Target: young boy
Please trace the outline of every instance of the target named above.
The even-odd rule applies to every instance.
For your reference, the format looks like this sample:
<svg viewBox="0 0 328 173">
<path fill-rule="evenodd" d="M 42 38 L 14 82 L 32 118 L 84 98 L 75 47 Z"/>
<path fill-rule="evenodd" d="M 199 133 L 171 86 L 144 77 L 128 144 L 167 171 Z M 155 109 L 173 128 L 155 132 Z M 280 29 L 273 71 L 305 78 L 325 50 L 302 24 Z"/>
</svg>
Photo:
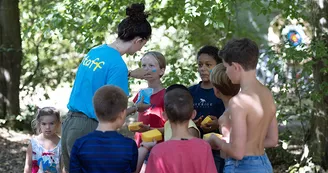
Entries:
<svg viewBox="0 0 328 173">
<path fill-rule="evenodd" d="M 205 124 L 207 125 L 200 128 L 202 134 L 215 131 L 215 129 L 218 129 L 218 125 L 216 120 L 221 116 L 225 109 L 224 105 L 221 99 L 216 97 L 214 94 L 213 86 L 210 81 L 210 72 L 217 64 L 222 63 L 221 59 L 218 55 L 219 49 L 216 47 L 207 45 L 203 47 L 198 51 L 197 56 L 198 72 L 200 76 L 202 81 L 195 85 L 189 87 L 190 92 L 193 98 L 194 108 L 197 112 L 196 116 L 194 119 L 194 121 L 198 127 L 200 127 L 200 123 L 206 116 L 210 115 L 213 120 L 212 123 Z"/>
<path fill-rule="evenodd" d="M 205 45 L 198 51 L 197 56 L 198 71 L 202 81 L 195 85 L 189 88 L 191 94 L 193 98 L 194 108 L 196 110 L 197 114 L 194 120 L 201 132 L 201 139 L 204 133 L 214 132 L 218 132 L 219 127 L 217 119 L 222 115 L 225 110 L 224 104 L 220 98 L 216 97 L 214 91 L 213 86 L 210 81 L 210 74 L 212 69 L 218 64 L 222 63 L 222 59 L 218 56 L 219 49 L 214 46 Z M 211 151 L 213 154 L 218 173 L 222 173 L 223 171 L 222 167 L 224 166 L 224 160 L 220 156 L 220 152 L 216 150 Z M 201 126 L 200 124 L 206 116 L 210 116 L 213 121 Z"/>
<path fill-rule="evenodd" d="M 239 93 L 240 89 L 240 85 L 238 84 L 233 84 L 226 74 L 226 69 L 222 63 L 217 65 L 213 68 L 210 76 L 210 80 L 213 86 L 215 95 L 222 100 L 226 108 L 227 107 L 231 98 Z M 230 119 L 230 110 L 226 109 L 224 113 L 219 118 L 218 122 L 220 126 L 220 131 L 222 135 L 225 140 L 229 140 L 230 136 L 230 126 L 231 128 Z M 225 153 L 221 151 L 220 153 L 221 157 L 222 158 L 226 158 L 226 157 Z M 222 173 L 223 172 L 224 164 L 220 167 Z"/>
<path fill-rule="evenodd" d="M 276 146 L 278 142 L 278 132 L 277 121 L 275 116 L 276 110 L 275 104 L 271 92 L 256 79 L 256 66 L 258 61 L 259 51 L 255 42 L 245 38 L 244 39 L 232 40 L 226 44 L 220 53 L 220 55 L 223 59 L 224 66 L 227 68 L 226 72 L 233 84 L 240 84 L 241 90 L 237 95 L 230 99 L 228 107 L 230 111 L 231 125 L 230 139 L 229 143 L 212 135 L 209 140 L 209 142 L 212 146 L 217 147 L 227 154 L 228 157 L 225 164 L 224 172 L 273 172 L 271 164 L 263 148 Z"/>
<path fill-rule="evenodd" d="M 116 131 L 119 128 L 123 125 L 125 121 L 127 104 L 128 100 L 126 95 L 123 90 L 115 86 L 105 85 L 97 90 L 93 98 L 93 104 L 96 115 L 99 121 L 97 129 L 93 132 L 76 140 L 72 149 L 70 160 L 70 173 L 75 173 L 86 172 L 90 173 L 97 172 L 139 172 L 143 161 L 143 159 L 138 159 L 138 154 L 140 158 L 144 158 L 148 152 L 148 149 L 152 147 L 155 143 L 142 143 L 139 151 L 134 140 L 123 136 Z"/>
<path fill-rule="evenodd" d="M 156 145 L 151 152 L 146 169 L 146 173 L 155 173 L 159 172 L 172 173 L 180 173 L 184 172 L 189 173 L 212 173 L 216 172 L 216 169 L 210 146 L 203 139 L 195 138 L 189 133 L 188 128 L 189 121 L 196 113 L 193 107 L 193 99 L 189 92 L 183 89 L 177 88 L 166 93 L 164 97 L 164 110 L 167 117 L 171 124 L 172 132 L 172 137 L 167 141 Z"/>
<path fill-rule="evenodd" d="M 197 138 L 200 138 L 200 132 L 198 128 L 194 122 L 191 120 L 195 117 L 193 115 L 189 121 L 188 128 L 189 134 Z M 164 141 L 165 141 L 169 140 L 172 136 L 172 130 L 170 121 L 166 121 L 164 125 Z M 166 94 L 171 91 L 175 89 L 182 89 L 189 92 L 188 88 L 183 85 L 179 84 L 174 84 L 170 86 L 166 89 Z"/>
</svg>

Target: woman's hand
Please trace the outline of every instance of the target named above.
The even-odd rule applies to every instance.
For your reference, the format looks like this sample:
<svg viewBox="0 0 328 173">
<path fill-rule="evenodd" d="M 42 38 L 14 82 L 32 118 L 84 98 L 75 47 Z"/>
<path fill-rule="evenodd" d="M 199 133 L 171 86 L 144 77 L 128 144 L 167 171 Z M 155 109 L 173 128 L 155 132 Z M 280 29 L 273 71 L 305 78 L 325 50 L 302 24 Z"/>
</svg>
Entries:
<svg viewBox="0 0 328 173">
<path fill-rule="evenodd" d="M 142 68 L 138 68 L 129 72 L 129 77 L 140 79 L 144 79 L 144 75 L 145 76 L 147 72 Z"/>
</svg>

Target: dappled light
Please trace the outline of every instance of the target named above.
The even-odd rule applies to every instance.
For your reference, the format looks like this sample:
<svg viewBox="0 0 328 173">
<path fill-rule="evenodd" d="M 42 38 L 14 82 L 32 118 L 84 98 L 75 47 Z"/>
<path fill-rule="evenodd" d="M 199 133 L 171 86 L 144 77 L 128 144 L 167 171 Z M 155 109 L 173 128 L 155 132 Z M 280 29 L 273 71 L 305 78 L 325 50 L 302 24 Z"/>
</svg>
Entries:
<svg viewBox="0 0 328 173">
<path fill-rule="evenodd" d="M 276 172 L 323 172 L 328 170 L 328 50 L 328 0 L 297 0 L 261 1 L 247 0 L 241 1 L 219 0 L 212 1 L 192 0 L 146 0 L 145 6 L 150 15 L 148 19 L 152 27 L 152 37 L 141 50 L 133 55 L 124 55 L 123 58 L 129 70 L 137 68 L 144 53 L 151 50 L 161 52 L 166 58 L 166 70 L 161 80 L 165 87 L 177 83 L 190 86 L 199 82 L 201 78 L 197 73 L 196 53 L 203 45 L 212 45 L 221 48 L 229 39 L 245 37 L 255 40 L 260 49 L 260 56 L 256 72 L 258 80 L 272 91 L 277 109 L 276 115 L 279 128 L 279 146 L 266 150 Z M 67 106 L 79 63 L 95 71 L 103 68 L 104 62 L 99 59 L 91 60 L 84 56 L 90 49 L 98 45 L 112 43 L 117 37 L 117 25 L 125 16 L 125 7 L 137 0 L 104 1 L 84 0 L 65 1 L 59 0 L 0 0 L 0 140 L 0 158 L 3 162 L 0 167 L 0 172 L 22 172 L 25 159 L 25 154 L 31 130 L 31 122 L 39 107 L 53 106 L 59 109 L 63 119 L 66 119 Z M 140 89 L 147 87 L 147 81 L 138 79 L 129 79 L 130 91 L 129 104 Z M 128 130 L 127 125 L 138 120 L 137 113 L 126 118 L 125 123 L 119 132 L 126 136 L 133 138 L 134 134 Z"/>
</svg>

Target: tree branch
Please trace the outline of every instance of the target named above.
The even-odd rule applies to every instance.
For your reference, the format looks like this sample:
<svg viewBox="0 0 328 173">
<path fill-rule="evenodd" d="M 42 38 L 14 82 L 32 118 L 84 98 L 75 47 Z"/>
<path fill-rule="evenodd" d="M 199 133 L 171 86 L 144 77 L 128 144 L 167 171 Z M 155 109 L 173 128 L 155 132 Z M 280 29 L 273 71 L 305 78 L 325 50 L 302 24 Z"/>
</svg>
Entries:
<svg viewBox="0 0 328 173">
<path fill-rule="evenodd" d="M 37 59 L 36 62 L 36 66 L 33 72 L 33 74 L 28 77 L 24 82 L 24 83 L 20 89 L 20 91 L 31 82 L 33 78 L 36 74 L 40 66 L 40 62 L 39 51 L 39 45 L 36 45 L 35 43 L 36 51 L 36 55 Z"/>
</svg>

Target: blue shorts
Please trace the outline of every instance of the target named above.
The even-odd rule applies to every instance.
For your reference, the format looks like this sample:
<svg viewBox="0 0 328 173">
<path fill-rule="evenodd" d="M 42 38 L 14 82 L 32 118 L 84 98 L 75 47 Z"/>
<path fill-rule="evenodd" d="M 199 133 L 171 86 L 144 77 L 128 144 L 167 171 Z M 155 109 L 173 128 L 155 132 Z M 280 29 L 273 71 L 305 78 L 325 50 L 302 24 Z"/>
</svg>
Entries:
<svg viewBox="0 0 328 173">
<path fill-rule="evenodd" d="M 245 156 L 242 160 L 238 160 L 231 158 L 229 158 L 225 159 L 225 162 L 224 173 L 273 173 L 273 169 L 271 164 L 266 154 L 265 154 L 261 156 Z"/>
</svg>

